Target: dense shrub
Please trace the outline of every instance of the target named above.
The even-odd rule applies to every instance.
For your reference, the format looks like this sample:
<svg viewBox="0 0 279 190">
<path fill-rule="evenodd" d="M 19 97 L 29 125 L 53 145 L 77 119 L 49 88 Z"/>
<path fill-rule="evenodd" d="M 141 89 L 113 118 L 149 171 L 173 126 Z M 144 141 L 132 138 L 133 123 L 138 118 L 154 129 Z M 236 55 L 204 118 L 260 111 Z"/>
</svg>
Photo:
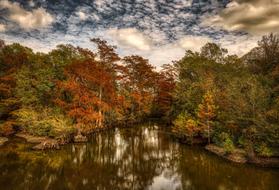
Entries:
<svg viewBox="0 0 279 190">
<path fill-rule="evenodd" d="M 28 108 L 23 108 L 19 110 L 14 113 L 16 114 L 18 123 L 22 126 L 25 131 L 30 133 L 34 135 L 44 136 L 55 137 L 65 134 L 73 133 L 74 132 L 74 128 L 71 121 L 60 113 L 55 113 L 53 110 L 49 109 L 45 109 L 39 112 L 34 109 Z"/>
<path fill-rule="evenodd" d="M 233 152 L 234 148 L 235 149 L 233 141 L 232 142 L 231 138 L 226 138 L 223 144 L 223 147 L 227 153 L 229 153 Z"/>
<path fill-rule="evenodd" d="M 227 153 L 232 153 L 235 148 L 234 143 L 231 137 L 228 133 L 224 132 L 220 132 L 222 133 L 218 133 L 214 138 L 214 143 L 218 145 L 219 146 L 223 147 Z"/>
<path fill-rule="evenodd" d="M 186 113 L 183 113 L 179 115 L 174 122 L 173 132 L 174 132 L 180 136 L 180 137 L 184 138 L 190 142 L 192 143 L 193 141 L 193 139 L 197 134 L 198 136 L 199 130 L 200 132 L 197 122 L 193 119 Z"/>
<path fill-rule="evenodd" d="M 257 152 L 259 156 L 268 157 L 272 156 L 273 155 L 272 150 L 268 147 L 266 143 L 262 142 L 260 145 L 256 146 L 256 152 Z"/>
</svg>

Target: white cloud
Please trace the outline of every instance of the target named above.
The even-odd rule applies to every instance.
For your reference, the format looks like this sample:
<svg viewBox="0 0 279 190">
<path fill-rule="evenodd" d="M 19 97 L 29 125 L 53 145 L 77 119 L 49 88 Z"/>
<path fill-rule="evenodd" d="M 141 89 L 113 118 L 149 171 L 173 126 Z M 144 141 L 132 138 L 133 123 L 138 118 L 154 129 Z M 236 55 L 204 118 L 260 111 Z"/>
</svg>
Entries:
<svg viewBox="0 0 279 190">
<path fill-rule="evenodd" d="M 182 47 L 175 43 L 172 43 L 161 46 L 158 46 L 153 48 L 152 51 L 148 52 L 148 54 L 141 55 L 149 59 L 150 63 L 157 67 L 158 68 L 164 64 L 167 64 L 172 62 L 173 61 L 178 60 L 183 57 L 183 56 L 185 53 L 185 49 L 182 48 Z"/>
<path fill-rule="evenodd" d="M 150 39 L 145 35 L 141 32 L 134 28 L 126 28 L 124 29 L 112 29 L 108 30 L 108 34 L 122 46 L 130 47 L 135 48 L 139 50 L 146 51 L 150 50 L 152 43 Z"/>
<path fill-rule="evenodd" d="M 46 11 L 45 9 L 41 8 L 33 9 L 32 11 L 28 11 L 22 8 L 19 3 L 15 2 L 11 2 L 7 0 L 2 0 L 0 3 L 0 9 L 8 9 L 9 11 L 9 19 L 15 22 L 22 28 L 27 30 L 43 28 L 49 26 L 54 20 L 53 16 Z"/>
<path fill-rule="evenodd" d="M 79 11 L 76 13 L 80 19 L 81 20 L 85 20 L 89 17 L 84 13 L 85 12 Z"/>
<path fill-rule="evenodd" d="M 111 35 L 110 41 L 116 45 L 120 50 L 120 54 L 125 56 L 126 55 L 137 54 L 144 57 L 149 59 L 151 64 L 157 67 L 159 67 L 164 64 L 170 63 L 173 61 L 178 60 L 184 56 L 186 50 L 199 51 L 201 47 L 207 43 L 213 41 L 208 37 L 204 36 L 200 36 L 186 35 L 182 37 L 178 40 L 173 42 L 166 42 L 163 44 L 158 44 L 157 40 L 153 40 L 153 37 L 156 38 L 154 35 L 151 39 L 147 33 L 145 36 L 146 31 L 141 32 L 137 30 L 132 28 L 126 29 L 111 29 L 105 32 Z M 163 36 L 159 38 L 165 38 Z M 158 30 L 158 34 L 160 34 Z M 137 49 L 135 52 L 135 48 Z"/>
<path fill-rule="evenodd" d="M 151 31 L 149 35 L 147 30 L 142 32 L 134 28 L 128 28 L 124 29 L 109 29 L 106 33 L 110 35 L 111 41 L 115 42 L 117 46 L 125 52 L 125 54 L 134 54 L 136 48 L 138 54 L 143 56 L 149 58 L 151 62 L 158 66 L 166 63 L 170 63 L 172 60 L 176 60 L 184 55 L 186 49 L 194 51 L 199 51 L 202 46 L 208 42 L 213 41 L 208 37 L 204 36 L 200 36 L 186 35 L 176 41 L 162 44 L 158 44 L 158 40 L 153 40 L 153 38 L 156 39 L 156 35 L 152 35 L 151 34 L 152 38 L 150 37 Z M 158 31 L 156 31 L 160 39 L 164 39 L 166 37 Z"/>
<path fill-rule="evenodd" d="M 209 37 L 203 36 L 196 36 L 188 35 L 179 40 L 179 42 L 178 42 L 181 47 L 185 49 L 195 51 L 199 51 L 202 46 L 203 46 L 207 43 L 212 41 Z"/>
<path fill-rule="evenodd" d="M 5 32 L 6 30 L 6 26 L 4 24 L 0 24 L 0 32 Z"/>
<path fill-rule="evenodd" d="M 235 54 L 239 56 L 242 56 L 247 53 L 253 48 L 257 46 L 257 42 L 260 38 L 259 36 L 255 36 L 247 35 L 249 36 L 244 36 L 224 35 L 221 39 L 217 40 L 212 39 L 206 36 L 197 36 L 187 35 L 174 42 L 163 45 L 157 46 L 153 46 L 148 53 L 143 53 L 139 52 L 141 56 L 148 58 L 152 64 L 158 67 L 164 64 L 170 63 L 177 60 L 181 59 L 185 54 L 185 50 L 190 50 L 199 52 L 200 50 L 206 43 L 211 42 L 219 44 L 224 48 L 228 49 L 228 54 Z"/>
<path fill-rule="evenodd" d="M 175 3 L 175 8 L 181 8 L 190 7 L 192 4 L 192 0 L 177 0 L 176 5 Z"/>
<path fill-rule="evenodd" d="M 201 47 L 207 43 L 212 41 L 213 40 L 208 37 L 204 36 L 199 36 L 185 35 L 180 39 L 176 41 L 163 45 L 154 46 L 148 54 L 142 55 L 144 56 L 148 58 L 149 58 L 150 62 L 151 63 L 158 67 L 159 67 L 164 64 L 167 64 L 180 59 L 184 56 L 186 50 L 199 51 Z"/>
<path fill-rule="evenodd" d="M 257 46 L 257 42 L 260 40 L 260 36 L 250 36 L 252 35 L 244 36 L 238 36 L 229 35 L 225 36 L 217 42 L 220 43 L 224 48 L 228 49 L 229 54 L 235 54 L 239 56 L 242 56 L 247 53 L 253 48 Z"/>
<path fill-rule="evenodd" d="M 213 41 L 209 37 L 201 36 L 185 35 L 179 39 L 173 42 L 166 42 L 162 44 L 165 40 L 165 36 L 157 30 L 153 32 L 148 30 L 142 32 L 134 28 L 126 28 L 124 29 L 110 29 L 104 32 L 110 36 L 110 41 L 116 45 L 121 51 L 122 55 L 126 55 L 137 54 L 144 57 L 148 58 L 153 65 L 158 66 L 180 59 L 184 54 L 186 50 L 199 51 L 201 47 L 207 43 Z M 158 34 L 158 37 L 162 40 L 159 44 L 155 34 Z"/>
<path fill-rule="evenodd" d="M 34 1 L 32 0 L 29 1 L 29 6 L 32 7 L 36 6 L 35 5 Z"/>
<path fill-rule="evenodd" d="M 216 26 L 225 29 L 229 31 L 244 31 L 248 32 L 252 34 L 264 34 L 270 32 L 278 32 L 279 28 L 279 0 L 255 0 L 251 1 L 243 0 L 234 0 L 226 6 L 226 8 L 218 15 L 212 16 L 209 20 L 207 16 L 203 18 L 203 24 L 209 26 Z"/>
</svg>

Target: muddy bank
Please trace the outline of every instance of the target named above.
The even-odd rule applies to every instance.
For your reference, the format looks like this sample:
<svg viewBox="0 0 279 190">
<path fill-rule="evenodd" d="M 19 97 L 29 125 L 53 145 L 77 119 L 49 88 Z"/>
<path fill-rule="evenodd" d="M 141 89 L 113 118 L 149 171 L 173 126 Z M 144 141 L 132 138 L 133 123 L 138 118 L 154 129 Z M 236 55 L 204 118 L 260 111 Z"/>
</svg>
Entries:
<svg viewBox="0 0 279 190">
<path fill-rule="evenodd" d="M 44 137 L 35 136 L 25 133 L 18 133 L 14 136 L 19 137 L 25 139 L 26 141 L 30 143 L 36 143 L 34 144 L 39 143 L 40 143 L 49 139 L 50 138 Z"/>
<path fill-rule="evenodd" d="M 226 152 L 224 148 L 211 144 L 205 146 L 205 149 L 225 159 L 235 163 L 239 163 L 242 164 L 247 163 L 252 164 L 263 167 L 270 167 L 279 168 L 279 158 L 277 157 L 266 158 L 264 157 L 256 157 L 252 159 L 248 159 L 247 153 L 242 149 L 236 149 L 230 153 Z"/>
<path fill-rule="evenodd" d="M 240 149 L 235 149 L 233 152 L 229 153 L 226 152 L 225 149 L 215 145 L 211 144 L 205 146 L 205 149 L 211 152 L 228 160 L 237 163 L 247 163 L 247 157 L 245 151 Z"/>
<path fill-rule="evenodd" d="M 29 143 L 37 144 L 31 148 L 34 150 L 38 150 L 55 149 L 60 149 L 60 146 L 63 145 L 70 143 L 76 143 L 87 142 L 87 138 L 84 136 L 80 135 L 74 136 L 75 135 L 69 136 L 62 136 L 55 138 L 44 137 L 34 136 L 27 133 L 19 133 L 14 136 L 16 136 L 24 139 Z"/>
<path fill-rule="evenodd" d="M 258 157 L 256 158 L 255 158 L 251 160 L 249 160 L 249 164 L 250 163 L 263 167 L 268 167 L 279 168 L 279 158 L 277 157 L 264 158 L 262 157 Z"/>
</svg>

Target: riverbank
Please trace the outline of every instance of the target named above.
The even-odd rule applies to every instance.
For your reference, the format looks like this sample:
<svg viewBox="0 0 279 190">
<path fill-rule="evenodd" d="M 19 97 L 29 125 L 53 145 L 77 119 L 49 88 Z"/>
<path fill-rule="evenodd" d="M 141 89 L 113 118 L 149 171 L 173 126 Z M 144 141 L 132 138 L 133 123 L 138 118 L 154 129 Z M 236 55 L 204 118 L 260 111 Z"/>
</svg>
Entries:
<svg viewBox="0 0 279 190">
<path fill-rule="evenodd" d="M 279 158 L 277 157 L 260 157 L 256 156 L 255 158 L 251 159 L 252 158 L 249 159 L 247 154 L 245 150 L 237 148 L 231 152 L 230 153 L 226 152 L 224 148 L 218 146 L 213 144 L 209 144 L 211 145 L 206 145 L 205 148 L 208 151 L 229 161 L 236 163 L 243 164 L 247 164 L 245 163 L 251 164 L 262 167 L 266 167 L 279 168 Z"/>
<path fill-rule="evenodd" d="M 222 147 L 219 146 L 215 144 L 207 144 L 207 140 L 206 138 L 198 137 L 194 137 L 191 142 L 184 137 L 179 136 L 171 131 L 171 132 L 167 133 L 170 135 L 181 144 L 194 145 L 201 147 L 204 147 L 204 149 L 211 153 L 228 161 L 239 164 L 252 164 L 256 166 L 270 168 L 279 168 L 279 154 L 274 155 L 276 156 L 270 157 L 261 157 L 256 155 L 253 159 L 249 158 L 248 154 L 247 153 L 244 149 L 238 148 L 235 147 L 231 152 L 229 152 Z"/>
<path fill-rule="evenodd" d="M 88 140 L 88 136 L 97 133 L 107 130 L 115 128 L 126 128 L 130 126 L 136 127 L 134 126 L 140 125 L 140 123 L 135 123 L 132 125 L 126 125 L 128 124 L 123 125 L 119 125 L 108 127 L 99 128 L 95 128 L 91 130 L 84 131 L 81 133 L 77 133 L 79 132 L 75 131 L 71 133 L 66 133 L 66 132 L 61 135 L 56 137 L 40 136 L 33 135 L 29 133 L 26 131 L 21 131 L 15 132 L 11 135 L 9 136 L 15 136 L 24 139 L 25 141 L 35 145 L 31 148 L 34 150 L 41 150 L 54 149 L 59 150 L 63 145 L 71 143 L 86 143 Z M 0 137 L 0 146 L 4 144 L 5 142 L 9 140 L 8 138 L 4 137 Z M 150 122 L 147 124 L 150 125 Z"/>
<path fill-rule="evenodd" d="M 59 137 L 55 138 L 45 137 L 36 136 L 21 132 L 22 133 L 18 133 L 14 136 L 21 138 L 23 138 L 26 142 L 30 143 L 35 144 L 32 148 L 34 150 L 39 150 L 56 149 L 56 150 L 60 149 L 60 146 L 70 143 L 82 143 L 87 142 L 87 137 L 80 134 L 76 135 L 73 134 L 68 136 L 63 135 Z"/>
<path fill-rule="evenodd" d="M 247 160 L 246 152 L 244 150 L 240 149 L 236 149 L 229 153 L 226 152 L 224 148 L 211 144 L 210 145 L 206 145 L 205 148 L 206 150 L 211 152 L 221 157 L 233 162 L 238 163 L 243 163 L 241 164 L 247 163 L 248 159 Z"/>
</svg>

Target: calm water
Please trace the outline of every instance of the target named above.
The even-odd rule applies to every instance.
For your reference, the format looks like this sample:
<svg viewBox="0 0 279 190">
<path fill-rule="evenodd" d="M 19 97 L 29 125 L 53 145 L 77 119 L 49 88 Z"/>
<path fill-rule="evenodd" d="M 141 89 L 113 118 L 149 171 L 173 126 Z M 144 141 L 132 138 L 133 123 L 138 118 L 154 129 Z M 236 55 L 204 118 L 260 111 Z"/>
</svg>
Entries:
<svg viewBox="0 0 279 190">
<path fill-rule="evenodd" d="M 3 147 L 0 148 L 0 190 L 11 189 L 34 189 L 38 190 L 45 189 L 89 189 L 104 190 L 131 189 L 138 190 L 142 189 L 151 190 L 178 190 L 182 189 L 209 190 L 225 190 L 229 189 L 234 190 L 266 190 L 279 190 L 279 170 L 263 169 L 254 167 L 249 165 L 243 166 L 230 163 L 219 158 L 197 147 L 192 147 L 180 144 L 175 141 L 164 131 L 155 127 L 134 127 L 136 128 L 110 130 L 93 136 L 88 144 L 66 145 L 61 150 L 57 151 L 35 152 L 30 150 L 30 144 L 23 143 L 21 139 L 14 139 Z"/>
</svg>

